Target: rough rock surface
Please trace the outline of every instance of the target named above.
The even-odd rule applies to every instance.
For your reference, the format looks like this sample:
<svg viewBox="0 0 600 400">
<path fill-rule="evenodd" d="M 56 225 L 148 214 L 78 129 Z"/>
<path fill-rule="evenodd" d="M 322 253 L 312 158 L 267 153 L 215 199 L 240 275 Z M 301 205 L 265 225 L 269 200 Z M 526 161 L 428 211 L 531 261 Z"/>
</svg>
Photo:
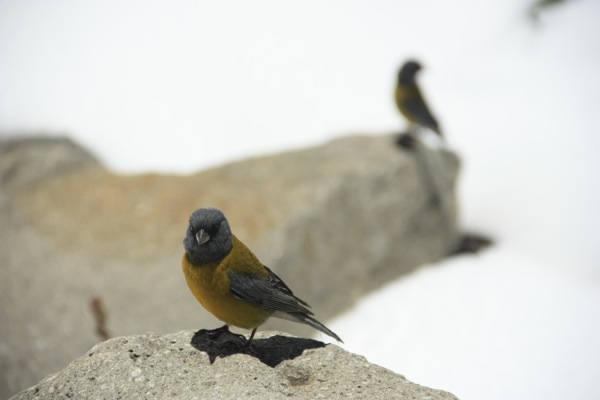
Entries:
<svg viewBox="0 0 600 400">
<path fill-rule="evenodd" d="M 86 354 L 70 363 L 65 369 L 44 379 L 36 385 L 14 396 L 12 400 L 55 399 L 75 398 L 80 399 L 164 399 L 168 398 L 189 399 L 284 399 L 288 398 L 303 399 L 369 398 L 374 399 L 457 399 L 452 394 L 418 385 L 393 372 L 368 362 L 365 358 L 348 352 L 334 345 L 328 345 L 312 340 L 295 338 L 274 332 L 262 333 L 253 343 L 255 355 L 234 352 L 226 357 L 216 356 L 213 360 L 196 341 L 201 332 L 183 331 L 166 335 L 146 334 L 116 338 L 97 344 Z M 276 359 L 275 365 L 267 365 L 260 354 L 272 354 Z M 234 343 L 231 347 L 245 348 Z"/>
<path fill-rule="evenodd" d="M 452 251 L 457 241 L 454 186 L 458 168 L 458 158 L 449 151 L 424 149 L 421 158 L 395 147 L 393 136 L 349 136 L 312 148 L 245 160 L 189 175 L 117 175 L 107 170 L 89 153 L 65 138 L 0 139 L 0 305 L 0 397 L 4 398 L 62 368 L 97 341 L 95 323 L 88 304 L 93 297 L 100 298 L 105 307 L 108 333 L 119 336 L 151 331 L 160 333 L 191 328 L 212 328 L 221 324 L 197 303 L 186 286 L 180 269 L 181 243 L 190 212 L 201 206 L 214 206 L 224 210 L 236 235 L 243 241 L 302 298 L 312 305 L 317 318 L 323 322 L 351 306 L 357 297 L 425 263 L 434 262 Z M 277 320 L 266 324 L 265 329 L 273 328 L 304 336 L 315 332 L 299 324 Z M 429 166 L 429 184 L 423 182 L 422 160 Z M 431 181 L 435 187 L 438 201 L 432 201 Z"/>
</svg>

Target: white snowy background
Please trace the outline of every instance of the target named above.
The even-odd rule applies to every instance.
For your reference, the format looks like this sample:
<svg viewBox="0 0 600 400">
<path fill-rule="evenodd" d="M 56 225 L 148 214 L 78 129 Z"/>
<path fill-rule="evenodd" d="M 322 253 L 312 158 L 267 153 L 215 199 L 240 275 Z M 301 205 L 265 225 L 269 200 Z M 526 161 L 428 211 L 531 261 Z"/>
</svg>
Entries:
<svg viewBox="0 0 600 400">
<path fill-rule="evenodd" d="M 0 0 L 0 134 L 42 132 L 67 133 L 97 154 L 112 169 L 125 173 L 148 171 L 186 173 L 250 156 L 312 145 L 349 133 L 381 133 L 399 130 L 404 123 L 394 108 L 392 93 L 397 69 L 409 56 L 419 59 L 426 67 L 418 78 L 453 147 L 464 161 L 459 184 L 462 226 L 491 236 L 497 244 L 482 254 L 454 257 L 391 283 L 328 324 L 345 340 L 344 347 L 423 385 L 449 390 L 462 399 L 600 399 L 600 161 L 600 1 L 573 0 L 545 9 L 536 24 L 526 15 L 531 2 L 523 0 L 337 1 L 172 1 Z"/>
</svg>

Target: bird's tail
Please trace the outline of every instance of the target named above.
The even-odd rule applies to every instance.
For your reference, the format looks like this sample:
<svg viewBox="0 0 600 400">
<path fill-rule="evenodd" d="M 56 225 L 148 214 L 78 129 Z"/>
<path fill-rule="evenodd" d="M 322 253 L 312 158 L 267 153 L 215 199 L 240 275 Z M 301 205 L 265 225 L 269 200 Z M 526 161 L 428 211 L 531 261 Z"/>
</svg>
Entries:
<svg viewBox="0 0 600 400">
<path fill-rule="evenodd" d="M 294 312 L 287 312 L 277 311 L 271 316 L 278 318 L 289 320 L 291 321 L 303 323 L 312 327 L 324 333 L 342 343 L 344 343 L 339 336 L 329 329 L 323 324 L 314 318 L 304 313 Z"/>
<path fill-rule="evenodd" d="M 308 325 L 324 333 L 342 343 L 343 343 L 342 339 L 339 336 L 329 329 L 323 324 L 317 320 L 310 316 L 303 314 L 291 313 L 289 314 L 297 320 L 297 321 Z"/>
</svg>

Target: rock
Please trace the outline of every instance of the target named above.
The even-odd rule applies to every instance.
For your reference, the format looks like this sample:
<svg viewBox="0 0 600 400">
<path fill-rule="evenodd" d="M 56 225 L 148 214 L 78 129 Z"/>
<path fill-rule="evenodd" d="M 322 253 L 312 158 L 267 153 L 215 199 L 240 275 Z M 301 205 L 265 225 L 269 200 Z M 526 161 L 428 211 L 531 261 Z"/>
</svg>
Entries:
<svg viewBox="0 0 600 400">
<path fill-rule="evenodd" d="M 0 138 L 0 211 L 9 206 L 8 193 L 13 186 L 24 186 L 52 178 L 54 176 L 63 176 L 73 171 L 78 172 L 88 168 L 95 168 L 101 166 L 95 157 L 66 137 L 57 137 L 32 136 L 23 138 Z"/>
<path fill-rule="evenodd" d="M 227 356 L 217 356 L 212 360 L 194 341 L 202 332 L 184 331 L 161 336 L 151 333 L 113 339 L 97 344 L 86 354 L 70 363 L 65 369 L 44 379 L 36 385 L 14 396 L 12 400 L 41 399 L 100 399 L 163 399 L 168 398 L 191 399 L 209 398 L 214 399 L 284 399 L 292 397 L 296 399 L 368 398 L 389 399 L 457 399 L 452 394 L 418 385 L 393 372 L 368 362 L 365 358 L 348 352 L 334 345 L 328 345 L 312 340 L 295 338 L 274 332 L 264 332 L 258 336 L 253 345 L 257 353 L 277 353 L 280 358 L 275 365 L 267 365 L 260 356 L 234 352 Z M 204 336 L 204 342 L 213 340 Z M 240 345 L 235 341 L 232 347 Z M 244 349 L 243 340 L 240 349 Z"/>
<path fill-rule="evenodd" d="M 64 137 L 33 136 L 21 138 L 10 138 L 0 139 L 0 185 L 4 188 L 14 186 L 22 186 L 46 180 L 55 176 L 64 175 L 72 171 L 80 172 L 84 169 L 97 167 L 101 166 L 97 159 L 89 152 L 76 144 L 68 138 Z"/>
<path fill-rule="evenodd" d="M 0 370 L 0 397 L 6 397 L 59 369 L 97 341 L 94 316 L 88 306 L 93 298 L 104 304 L 107 331 L 115 337 L 149 331 L 161 333 L 190 328 L 212 328 L 221 324 L 198 304 L 186 286 L 180 266 L 183 237 L 189 214 L 198 207 L 213 206 L 224 210 L 236 235 L 244 242 L 303 299 L 312 305 L 317 318 L 323 322 L 351 306 L 358 297 L 424 264 L 440 260 L 457 246 L 455 184 L 459 159 L 448 150 L 424 148 L 420 155 L 397 149 L 392 135 L 344 137 L 317 147 L 240 161 L 187 176 L 153 174 L 119 175 L 102 168 L 90 154 L 65 138 L 0 141 L 0 184 L 5 206 L 0 207 L 0 224 L 3 228 L 0 244 L 0 303 L 11 305 L 0 310 Z M 309 327 L 275 319 L 263 328 L 284 330 L 303 336 L 316 334 Z M 430 178 L 424 184 L 423 164 Z"/>
</svg>

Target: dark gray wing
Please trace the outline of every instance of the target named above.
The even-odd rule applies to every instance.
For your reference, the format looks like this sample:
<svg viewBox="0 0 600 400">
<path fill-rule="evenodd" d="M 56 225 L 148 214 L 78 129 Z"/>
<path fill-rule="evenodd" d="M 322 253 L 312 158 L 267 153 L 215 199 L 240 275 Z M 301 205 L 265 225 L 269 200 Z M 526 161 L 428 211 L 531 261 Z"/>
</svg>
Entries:
<svg viewBox="0 0 600 400">
<path fill-rule="evenodd" d="M 295 296 L 286 284 L 278 276 L 265 266 L 269 274 L 264 277 L 228 272 L 228 277 L 230 281 L 230 291 L 237 297 L 270 310 L 291 313 L 301 313 L 307 315 L 314 315 L 307 307 L 309 307 L 307 303 Z"/>
<path fill-rule="evenodd" d="M 408 114 L 412 115 L 416 122 L 421 125 L 428 128 L 441 135 L 438 123 L 426 104 L 420 92 L 416 88 L 415 96 L 411 96 L 403 100 L 403 105 L 406 110 Z"/>
</svg>

